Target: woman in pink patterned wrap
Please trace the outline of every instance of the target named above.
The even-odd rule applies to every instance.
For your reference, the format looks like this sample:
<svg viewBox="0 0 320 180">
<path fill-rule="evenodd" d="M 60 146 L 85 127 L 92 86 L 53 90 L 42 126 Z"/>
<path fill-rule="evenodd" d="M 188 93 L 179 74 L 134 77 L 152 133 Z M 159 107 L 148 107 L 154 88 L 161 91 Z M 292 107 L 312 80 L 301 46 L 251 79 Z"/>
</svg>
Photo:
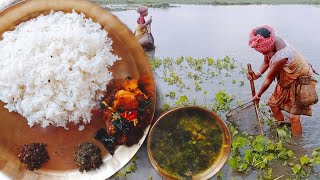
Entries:
<svg viewBox="0 0 320 180">
<path fill-rule="evenodd" d="M 273 93 L 267 102 L 271 109 L 276 120 L 281 123 L 285 121 L 282 111 L 283 110 L 289 113 L 289 120 L 291 124 L 293 136 L 297 136 L 302 134 L 302 128 L 300 120 L 300 115 L 312 116 L 311 106 L 301 106 L 296 100 L 296 87 L 299 76 L 307 75 L 314 76 L 315 72 L 311 66 L 296 49 L 289 45 L 286 41 L 281 38 L 276 36 L 272 27 L 268 26 L 262 26 L 256 28 L 251 31 L 249 41 L 249 46 L 264 55 L 264 59 L 259 71 L 255 71 L 252 75 L 248 75 L 248 79 L 252 79 L 255 80 L 261 77 L 269 69 L 261 87 L 252 100 L 255 101 L 259 101 L 261 96 L 269 87 L 272 82 L 277 78 L 277 84 Z M 315 89 L 316 81 L 313 77 L 311 83 Z"/>
</svg>

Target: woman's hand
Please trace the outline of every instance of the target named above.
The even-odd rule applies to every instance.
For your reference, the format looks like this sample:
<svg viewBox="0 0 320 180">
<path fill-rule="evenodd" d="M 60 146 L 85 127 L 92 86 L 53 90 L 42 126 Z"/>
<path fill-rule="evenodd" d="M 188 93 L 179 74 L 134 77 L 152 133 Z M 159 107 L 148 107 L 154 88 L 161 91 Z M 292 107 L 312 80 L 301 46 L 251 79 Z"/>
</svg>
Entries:
<svg viewBox="0 0 320 180">
<path fill-rule="evenodd" d="M 252 99 L 251 101 L 256 102 L 254 103 L 259 104 L 260 99 L 260 95 L 259 97 L 257 93 Z"/>
<path fill-rule="evenodd" d="M 262 75 L 258 70 L 257 72 L 249 73 L 247 73 L 247 79 L 250 80 L 255 80 L 261 77 Z"/>
</svg>

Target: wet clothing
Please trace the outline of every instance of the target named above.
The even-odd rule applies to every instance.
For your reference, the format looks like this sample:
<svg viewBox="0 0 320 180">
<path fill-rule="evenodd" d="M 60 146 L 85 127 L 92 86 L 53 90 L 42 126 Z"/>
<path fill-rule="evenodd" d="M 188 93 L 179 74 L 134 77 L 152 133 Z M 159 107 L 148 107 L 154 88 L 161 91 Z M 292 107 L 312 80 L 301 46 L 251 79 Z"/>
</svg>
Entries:
<svg viewBox="0 0 320 180">
<path fill-rule="evenodd" d="M 271 107 L 275 107 L 277 106 L 281 109 L 291 114 L 298 115 L 306 115 L 311 116 L 312 114 L 311 106 L 301 106 L 296 100 L 298 80 L 299 77 L 305 75 L 309 75 L 313 78 L 313 73 L 312 69 L 307 61 L 303 57 L 300 53 L 296 51 L 293 47 L 287 44 L 286 47 L 276 52 L 270 60 L 269 68 L 276 62 L 287 57 L 288 61 L 287 62 L 277 76 L 277 84 L 273 93 L 268 101 L 268 105 Z M 311 82 L 315 89 L 316 84 L 316 80 L 312 80 Z"/>
<path fill-rule="evenodd" d="M 141 28 L 140 25 L 142 25 L 146 23 L 145 19 L 143 18 L 145 17 L 139 17 L 137 21 L 137 26 L 135 32 L 135 36 L 139 39 L 146 33 L 148 32 L 147 27 L 147 25 L 145 28 Z"/>
</svg>

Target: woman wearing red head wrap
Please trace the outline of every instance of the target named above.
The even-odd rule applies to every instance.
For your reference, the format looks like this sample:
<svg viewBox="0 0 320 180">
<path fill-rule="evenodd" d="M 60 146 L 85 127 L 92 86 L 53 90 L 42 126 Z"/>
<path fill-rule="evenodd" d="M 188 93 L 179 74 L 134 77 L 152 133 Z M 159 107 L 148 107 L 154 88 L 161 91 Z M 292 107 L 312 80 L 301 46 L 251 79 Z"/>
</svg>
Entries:
<svg viewBox="0 0 320 180">
<path fill-rule="evenodd" d="M 277 84 L 273 93 L 267 102 L 271 109 L 276 120 L 280 122 L 284 122 L 284 117 L 281 110 L 288 112 L 293 134 L 295 136 L 302 134 L 302 129 L 300 121 L 300 115 L 307 115 L 311 117 L 312 113 L 310 105 L 301 106 L 301 103 L 297 102 L 296 98 L 297 92 L 298 81 L 301 76 L 312 76 L 311 84 L 314 89 L 317 81 L 313 77 L 315 72 L 310 65 L 297 50 L 284 41 L 282 38 L 275 36 L 274 31 L 270 26 L 262 26 L 252 30 L 250 34 L 249 46 L 253 48 L 264 55 L 264 59 L 259 71 L 257 71 L 250 76 L 249 74 L 247 78 L 255 80 L 261 77 L 269 69 L 265 79 L 260 89 L 252 99 L 254 101 L 259 101 L 261 96 L 269 87 L 272 82 L 277 78 Z"/>
</svg>

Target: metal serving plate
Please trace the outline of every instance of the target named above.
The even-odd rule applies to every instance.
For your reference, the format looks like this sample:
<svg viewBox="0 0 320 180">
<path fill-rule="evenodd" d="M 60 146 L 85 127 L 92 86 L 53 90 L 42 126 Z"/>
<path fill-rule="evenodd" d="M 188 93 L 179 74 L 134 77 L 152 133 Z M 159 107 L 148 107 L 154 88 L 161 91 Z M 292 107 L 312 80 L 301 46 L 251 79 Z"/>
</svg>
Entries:
<svg viewBox="0 0 320 180">
<path fill-rule="evenodd" d="M 0 172 L 13 179 L 105 179 L 111 176 L 125 165 L 134 155 L 142 144 L 151 126 L 148 126 L 145 130 L 144 136 L 140 139 L 139 143 L 131 147 L 121 146 L 118 147 L 113 157 L 109 154 L 101 144 L 93 138 L 94 134 L 100 127 L 104 127 L 104 122 L 92 120 L 91 124 L 87 124 L 84 131 L 78 131 L 78 127 L 72 124 L 68 124 L 69 131 L 59 128 L 50 126 L 46 128 L 38 126 L 29 127 L 26 120 L 20 114 L 13 112 L 9 112 L 4 107 L 4 103 L 0 101 Z M 91 18 L 94 22 L 98 22 L 108 33 L 108 35 L 113 41 L 113 53 L 119 56 L 121 59 L 108 69 L 113 72 L 113 78 L 112 82 L 116 84 L 119 81 L 123 81 L 126 77 L 130 76 L 135 79 L 139 79 L 140 84 L 144 87 L 143 91 L 150 96 L 153 102 L 151 108 L 152 113 L 148 119 L 152 120 L 155 109 L 155 87 L 153 77 L 152 70 L 147 57 L 130 30 L 114 15 L 101 7 L 87 0 L 27 0 L 15 4 L 0 12 L 0 39 L 4 32 L 12 30 L 20 23 L 43 14 L 48 14 L 52 10 L 57 11 L 70 12 L 74 9 L 76 12 L 85 14 L 86 18 Z M 77 166 L 73 161 L 75 148 L 83 141 L 90 141 L 100 146 L 103 154 L 103 166 L 98 169 L 88 172 L 80 173 Z M 20 163 L 18 159 L 18 147 L 21 145 L 35 142 L 46 143 L 50 159 L 39 171 L 30 171 L 25 169 Z"/>
</svg>

